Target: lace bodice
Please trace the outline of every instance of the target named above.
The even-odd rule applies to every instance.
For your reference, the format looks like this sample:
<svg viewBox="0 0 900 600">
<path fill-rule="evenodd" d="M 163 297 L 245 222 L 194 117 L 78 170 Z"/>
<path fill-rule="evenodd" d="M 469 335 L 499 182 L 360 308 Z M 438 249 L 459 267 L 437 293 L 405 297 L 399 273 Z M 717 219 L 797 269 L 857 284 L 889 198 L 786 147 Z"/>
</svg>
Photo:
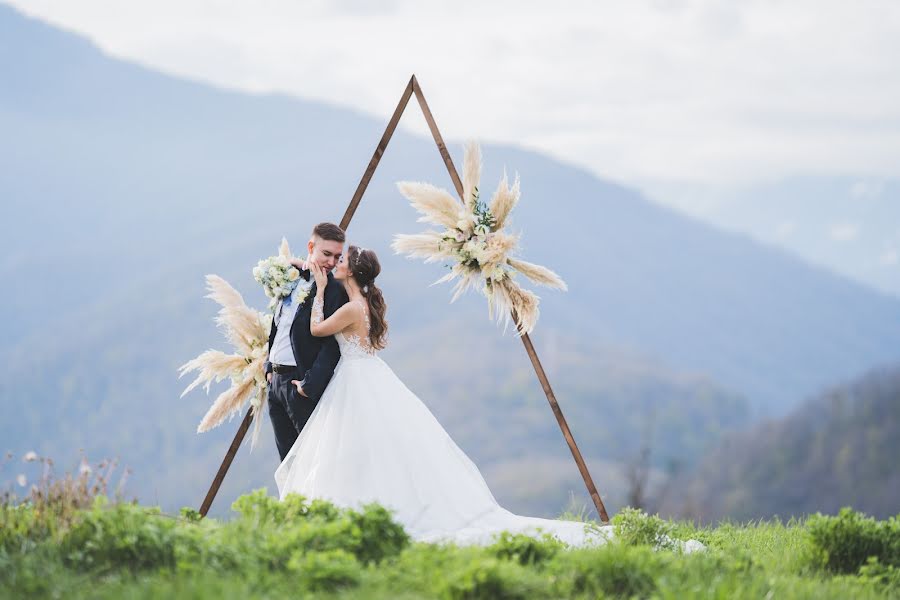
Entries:
<svg viewBox="0 0 900 600">
<path fill-rule="evenodd" d="M 365 335 L 358 333 L 350 333 L 338 332 L 335 336 L 338 342 L 340 349 L 342 358 L 366 358 L 375 356 L 376 352 L 371 346 L 369 341 L 368 332 L 370 328 L 370 323 L 368 315 L 368 308 L 364 301 L 356 301 L 362 312 L 364 320 L 364 329 Z"/>
<path fill-rule="evenodd" d="M 375 356 L 375 350 L 368 345 L 368 338 L 362 338 L 361 336 L 353 334 L 346 336 L 341 332 L 337 332 L 336 337 L 340 349 L 342 358 L 369 358 Z"/>
<path fill-rule="evenodd" d="M 367 303 L 361 300 L 352 301 L 359 309 L 363 320 L 356 322 L 345 330 L 347 332 L 338 332 L 335 336 L 340 349 L 342 358 L 346 357 L 350 358 L 367 357 L 375 356 L 375 350 L 371 346 L 369 340 L 370 323 L 368 315 L 368 308 Z M 313 324 L 320 324 L 324 319 L 324 303 L 318 296 L 313 302 L 311 320 Z"/>
</svg>

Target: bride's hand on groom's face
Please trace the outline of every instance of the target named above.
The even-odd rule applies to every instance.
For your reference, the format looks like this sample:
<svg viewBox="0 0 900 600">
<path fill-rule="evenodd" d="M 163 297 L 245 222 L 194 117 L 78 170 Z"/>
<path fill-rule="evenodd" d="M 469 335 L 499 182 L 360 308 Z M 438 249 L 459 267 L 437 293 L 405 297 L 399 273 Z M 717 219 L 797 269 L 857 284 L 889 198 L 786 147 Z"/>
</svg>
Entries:
<svg viewBox="0 0 900 600">
<path fill-rule="evenodd" d="M 307 266 L 306 261 L 295 257 L 289 259 L 290 264 L 300 270 L 306 270 Z"/>
<path fill-rule="evenodd" d="M 309 264 L 311 273 L 313 274 L 316 283 L 319 290 L 324 289 L 327 285 L 327 273 L 325 269 L 311 261 Z"/>
<path fill-rule="evenodd" d="M 301 386 L 301 382 L 297 380 L 291 380 L 291 382 L 296 388 L 299 394 L 304 397 L 307 397 Z"/>
</svg>

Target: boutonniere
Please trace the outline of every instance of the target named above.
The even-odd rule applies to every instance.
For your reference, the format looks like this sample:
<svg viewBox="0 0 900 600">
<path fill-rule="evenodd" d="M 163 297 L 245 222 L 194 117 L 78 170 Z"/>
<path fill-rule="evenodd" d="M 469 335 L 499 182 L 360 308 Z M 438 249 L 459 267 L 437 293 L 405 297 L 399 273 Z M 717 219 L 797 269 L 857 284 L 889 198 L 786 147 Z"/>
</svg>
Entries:
<svg viewBox="0 0 900 600">
<path fill-rule="evenodd" d="M 310 287 L 298 286 L 298 290 L 296 294 L 296 301 L 298 304 L 298 306 L 304 304 L 310 294 Z"/>
</svg>

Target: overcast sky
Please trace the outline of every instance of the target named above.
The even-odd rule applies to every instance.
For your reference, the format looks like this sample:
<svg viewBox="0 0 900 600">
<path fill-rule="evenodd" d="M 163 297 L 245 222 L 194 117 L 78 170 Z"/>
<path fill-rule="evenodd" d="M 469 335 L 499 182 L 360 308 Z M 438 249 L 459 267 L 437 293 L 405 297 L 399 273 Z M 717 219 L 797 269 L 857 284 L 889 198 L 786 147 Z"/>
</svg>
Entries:
<svg viewBox="0 0 900 600">
<path fill-rule="evenodd" d="M 18 9 L 89 36 L 108 52 L 168 72 L 251 91 L 280 91 L 352 106 L 387 119 L 411 73 L 416 72 L 445 137 L 517 143 L 587 167 L 601 176 L 651 189 L 685 186 L 732 186 L 795 174 L 839 174 L 879 178 L 900 176 L 900 1 L 782 1 L 638 0 L 626 2 L 519 0 L 512 1 L 342 0 L 11 0 Z M 403 125 L 425 133 L 424 122 L 416 111 L 408 111 Z"/>
</svg>

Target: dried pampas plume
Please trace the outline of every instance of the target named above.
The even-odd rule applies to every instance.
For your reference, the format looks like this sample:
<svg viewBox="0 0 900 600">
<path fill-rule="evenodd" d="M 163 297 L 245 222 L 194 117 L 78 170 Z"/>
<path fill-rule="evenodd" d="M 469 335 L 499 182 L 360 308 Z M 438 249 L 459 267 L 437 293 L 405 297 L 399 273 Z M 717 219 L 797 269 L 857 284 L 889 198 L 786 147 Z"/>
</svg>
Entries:
<svg viewBox="0 0 900 600">
<path fill-rule="evenodd" d="M 511 189 L 509 186 L 506 172 L 504 171 L 502 178 L 491 200 L 490 206 L 490 210 L 495 219 L 495 226 L 498 230 L 503 228 L 511 212 L 517 203 L 520 197 L 520 183 L 517 175 Z"/>
<path fill-rule="evenodd" d="M 269 333 L 271 326 L 271 315 L 259 312 L 247 306 L 240 293 L 222 278 L 216 275 L 206 275 L 208 297 L 218 303 L 221 307 L 215 319 L 216 324 L 224 330 L 225 337 L 234 348 L 236 353 L 230 354 L 216 350 L 208 350 L 179 367 L 179 378 L 191 372 L 198 372 L 197 377 L 183 390 L 182 397 L 201 384 L 209 394 L 211 384 L 231 378 L 231 386 L 216 398 L 198 426 L 198 433 L 209 431 L 240 412 L 246 401 L 250 403 L 254 418 L 254 428 L 251 440 L 251 449 L 255 446 L 259 435 L 261 420 L 261 411 L 265 410 L 266 398 L 265 364 Z M 283 239 L 279 253 L 289 252 L 287 242 Z"/>
<path fill-rule="evenodd" d="M 473 141 L 469 141 L 464 152 L 463 186 L 464 194 L 463 199 L 465 207 L 470 211 L 474 210 L 479 182 L 481 173 L 481 153 L 479 145 Z"/>
<path fill-rule="evenodd" d="M 286 258 L 290 259 L 292 256 L 289 245 L 285 237 L 283 237 L 279 248 L 279 255 L 283 256 Z"/>
<path fill-rule="evenodd" d="M 422 215 L 417 221 L 443 226 L 448 228 L 455 227 L 459 219 L 459 206 L 455 198 L 446 191 L 427 183 L 401 182 L 397 184 L 401 192 Z"/>
<path fill-rule="evenodd" d="M 434 283 L 455 282 L 451 302 L 470 289 L 482 289 L 488 300 L 489 316 L 499 322 L 514 320 L 518 334 L 530 333 L 536 325 L 539 315 L 539 297 L 517 284 L 513 277 L 519 273 L 536 284 L 564 291 L 568 289 L 561 277 L 548 268 L 512 257 L 519 247 L 519 236 L 504 231 L 510 215 L 520 198 L 520 183 L 517 175 L 511 187 L 505 172 L 489 204 L 480 200 L 478 192 L 481 172 L 481 152 L 478 144 L 470 143 L 466 146 L 463 164 L 463 204 L 459 204 L 449 192 L 426 183 L 398 182 L 398 189 L 421 215 L 419 221 L 445 227 L 444 231 L 428 231 L 418 234 L 397 234 L 392 245 L 396 253 L 435 262 L 449 263 L 450 271 Z"/>
</svg>

